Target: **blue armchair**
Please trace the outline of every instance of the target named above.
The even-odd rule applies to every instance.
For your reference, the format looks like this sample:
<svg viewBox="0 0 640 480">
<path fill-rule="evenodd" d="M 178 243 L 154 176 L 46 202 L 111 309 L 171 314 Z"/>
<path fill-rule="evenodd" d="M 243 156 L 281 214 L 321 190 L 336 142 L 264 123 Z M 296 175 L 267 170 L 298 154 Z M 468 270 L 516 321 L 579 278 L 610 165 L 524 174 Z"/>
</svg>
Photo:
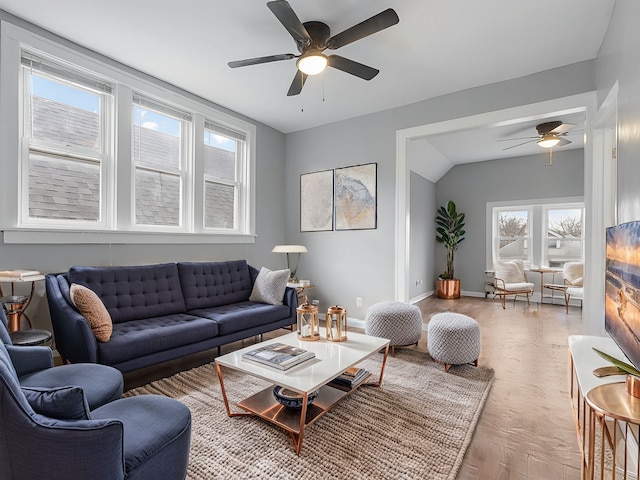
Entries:
<svg viewBox="0 0 640 480">
<path fill-rule="evenodd" d="M 87 363 L 64 365 L 53 368 L 53 358 L 51 348 L 43 346 L 13 346 L 7 327 L 7 320 L 3 310 L 0 305 L 0 341 L 5 345 L 10 357 L 12 365 L 16 372 L 21 386 L 28 387 L 51 388 L 74 385 L 79 387 L 83 390 L 91 410 L 122 397 L 124 383 L 121 372 L 115 368 L 103 365 Z"/>
<path fill-rule="evenodd" d="M 188 462 L 191 430 L 191 416 L 188 408 L 176 400 L 156 395 L 146 395 L 116 400 L 89 412 L 86 398 L 79 387 L 66 387 L 54 389 L 22 389 L 19 380 L 4 342 L 0 343 L 0 441 L 0 478 L 10 480 L 33 478 L 46 478 L 50 480 L 73 480 L 77 479 L 112 480 L 185 479 Z"/>
</svg>

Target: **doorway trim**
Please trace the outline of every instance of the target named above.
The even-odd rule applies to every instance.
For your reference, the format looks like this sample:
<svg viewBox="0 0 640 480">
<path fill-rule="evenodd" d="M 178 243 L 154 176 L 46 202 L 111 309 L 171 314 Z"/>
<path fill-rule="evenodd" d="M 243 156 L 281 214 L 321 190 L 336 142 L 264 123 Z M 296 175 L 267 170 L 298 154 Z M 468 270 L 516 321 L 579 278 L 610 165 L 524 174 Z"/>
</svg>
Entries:
<svg viewBox="0 0 640 480">
<path fill-rule="evenodd" d="M 407 156 L 407 145 L 409 141 L 434 135 L 482 127 L 503 125 L 546 116 L 580 112 L 585 111 L 585 138 L 584 153 L 585 163 L 584 200 L 587 211 L 601 210 L 597 218 L 602 219 L 602 202 L 594 202 L 594 184 L 599 180 L 593 178 L 595 161 L 592 144 L 592 120 L 595 116 L 596 102 L 596 92 L 589 92 L 571 96 L 479 114 L 403 129 L 396 131 L 396 204 L 395 227 L 395 298 L 401 301 L 409 301 L 410 207 L 410 168 Z M 585 243 L 604 227 L 600 224 L 595 225 L 588 215 L 585 225 Z M 585 262 L 594 260 L 591 250 L 587 249 Z M 585 303 L 583 315 L 590 313 Z"/>
</svg>

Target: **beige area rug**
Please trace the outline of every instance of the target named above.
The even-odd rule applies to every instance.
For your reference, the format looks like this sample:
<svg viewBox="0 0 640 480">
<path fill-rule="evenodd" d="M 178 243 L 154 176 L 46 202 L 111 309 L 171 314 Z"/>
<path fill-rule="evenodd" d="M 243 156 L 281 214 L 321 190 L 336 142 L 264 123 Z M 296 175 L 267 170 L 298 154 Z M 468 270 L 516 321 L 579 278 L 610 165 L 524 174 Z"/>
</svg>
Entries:
<svg viewBox="0 0 640 480">
<path fill-rule="evenodd" d="M 470 442 L 494 377 L 494 371 L 484 367 L 458 366 L 445 373 L 442 366 L 434 363 L 426 353 L 401 348 L 394 358 L 389 355 L 381 388 L 362 387 L 344 399 L 306 431 L 300 456 L 296 455 L 289 434 L 254 416 L 227 418 L 214 365 L 208 364 L 126 392 L 125 396 L 149 393 L 164 395 L 178 399 L 191 409 L 193 421 L 190 460 L 187 478 L 195 480 L 228 479 L 454 479 Z M 232 404 L 270 385 L 265 381 L 224 369 L 225 386 Z M 378 354 L 360 364 L 372 372 L 378 372 L 384 355 Z"/>
</svg>

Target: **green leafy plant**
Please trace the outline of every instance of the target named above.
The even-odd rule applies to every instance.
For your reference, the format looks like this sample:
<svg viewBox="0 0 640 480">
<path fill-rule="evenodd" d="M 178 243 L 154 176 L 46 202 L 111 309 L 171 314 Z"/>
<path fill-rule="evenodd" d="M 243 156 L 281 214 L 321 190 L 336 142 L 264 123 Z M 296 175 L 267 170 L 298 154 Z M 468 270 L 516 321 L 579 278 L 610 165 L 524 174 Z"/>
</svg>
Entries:
<svg viewBox="0 0 640 480">
<path fill-rule="evenodd" d="M 436 240 L 444 245 L 447 250 L 447 264 L 446 271 L 439 276 L 443 279 L 454 279 L 454 256 L 459 244 L 464 240 L 465 230 L 464 231 L 465 221 L 465 213 L 457 213 L 454 201 L 449 201 L 446 206 L 441 206 L 437 212 L 436 222 L 437 226 L 436 231 Z"/>
<path fill-rule="evenodd" d="M 631 365 L 605 353 L 599 350 L 594 347 L 592 347 L 594 351 L 617 367 L 621 370 L 632 375 L 640 377 L 640 372 L 636 368 Z"/>
</svg>

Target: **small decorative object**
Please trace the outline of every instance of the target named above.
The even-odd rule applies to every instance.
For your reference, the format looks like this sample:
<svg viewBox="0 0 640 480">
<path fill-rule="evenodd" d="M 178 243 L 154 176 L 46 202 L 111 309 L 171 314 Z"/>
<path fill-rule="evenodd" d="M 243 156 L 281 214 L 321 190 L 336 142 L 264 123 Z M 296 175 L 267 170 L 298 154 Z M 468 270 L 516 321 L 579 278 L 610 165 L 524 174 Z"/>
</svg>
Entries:
<svg viewBox="0 0 640 480">
<path fill-rule="evenodd" d="M 342 307 L 336 305 L 329 308 L 326 314 L 326 340 L 334 342 L 341 342 L 347 340 L 347 321 L 346 310 Z"/>
<path fill-rule="evenodd" d="M 305 302 L 296 309 L 297 315 L 297 339 L 305 341 L 314 341 L 319 340 L 320 336 L 319 331 L 318 306 L 309 304 L 305 296 Z"/>
<path fill-rule="evenodd" d="M 452 299 L 460 297 L 460 280 L 455 278 L 454 269 L 454 256 L 459 244 L 464 240 L 465 213 L 457 213 L 455 202 L 449 201 L 446 207 L 442 206 L 437 210 L 436 225 L 436 241 L 443 244 L 447 250 L 446 271 L 440 275 L 437 281 L 437 294 L 438 298 Z"/>
<path fill-rule="evenodd" d="M 290 389 L 283 388 L 280 386 L 275 386 L 273 389 L 273 394 L 276 400 L 287 408 L 298 409 L 302 408 L 302 403 L 303 395 Z M 319 390 L 309 393 L 307 397 L 307 406 L 313 402 L 319 393 Z"/>
<path fill-rule="evenodd" d="M 617 367 L 620 373 L 626 373 L 625 388 L 628 394 L 636 397 L 640 397 L 640 372 L 633 366 L 607 354 L 593 347 L 594 351 Z"/>
</svg>

